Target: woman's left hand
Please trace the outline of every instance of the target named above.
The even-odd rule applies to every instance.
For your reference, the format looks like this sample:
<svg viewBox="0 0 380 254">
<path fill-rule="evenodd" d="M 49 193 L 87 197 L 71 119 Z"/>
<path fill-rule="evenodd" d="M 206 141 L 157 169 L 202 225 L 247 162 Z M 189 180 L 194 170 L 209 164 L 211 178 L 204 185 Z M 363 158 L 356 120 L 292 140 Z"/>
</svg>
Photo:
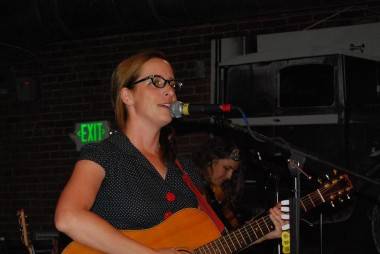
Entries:
<svg viewBox="0 0 380 254">
<path fill-rule="evenodd" d="M 271 239 L 280 238 L 281 236 L 282 230 L 282 226 L 290 223 L 289 222 L 288 220 L 283 220 L 281 217 L 282 212 L 281 211 L 281 204 L 278 204 L 274 207 L 269 209 L 269 216 L 273 223 L 276 229 L 264 236 L 265 239 Z"/>
</svg>

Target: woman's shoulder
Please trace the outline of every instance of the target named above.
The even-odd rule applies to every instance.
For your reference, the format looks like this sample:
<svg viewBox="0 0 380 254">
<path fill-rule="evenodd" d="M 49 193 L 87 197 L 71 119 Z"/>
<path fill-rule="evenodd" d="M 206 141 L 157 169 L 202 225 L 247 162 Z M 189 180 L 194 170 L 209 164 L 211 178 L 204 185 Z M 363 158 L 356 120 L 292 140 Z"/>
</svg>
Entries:
<svg viewBox="0 0 380 254">
<path fill-rule="evenodd" d="M 90 143 L 83 146 L 80 152 L 79 160 L 80 159 L 89 159 L 103 157 L 113 153 L 118 150 L 116 145 L 119 141 L 121 139 L 121 135 L 119 133 L 115 133 L 100 142 L 96 143 Z"/>
</svg>

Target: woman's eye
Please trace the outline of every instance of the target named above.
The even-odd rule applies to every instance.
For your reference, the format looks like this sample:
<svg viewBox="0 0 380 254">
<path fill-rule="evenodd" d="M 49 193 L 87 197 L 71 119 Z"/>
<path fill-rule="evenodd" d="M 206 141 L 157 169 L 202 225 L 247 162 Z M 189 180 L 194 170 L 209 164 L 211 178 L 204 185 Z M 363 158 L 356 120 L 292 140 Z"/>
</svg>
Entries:
<svg viewBox="0 0 380 254">
<path fill-rule="evenodd" d="M 153 82 L 155 85 L 159 85 L 160 83 L 160 79 L 159 78 L 155 78 L 154 77 Z"/>
</svg>

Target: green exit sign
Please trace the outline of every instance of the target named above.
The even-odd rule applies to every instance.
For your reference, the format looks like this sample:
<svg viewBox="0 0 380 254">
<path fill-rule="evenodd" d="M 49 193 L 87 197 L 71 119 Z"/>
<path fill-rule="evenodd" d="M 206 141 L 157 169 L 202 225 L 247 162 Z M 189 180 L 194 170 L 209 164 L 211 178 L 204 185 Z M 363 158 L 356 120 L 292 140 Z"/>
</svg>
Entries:
<svg viewBox="0 0 380 254">
<path fill-rule="evenodd" d="M 75 129 L 74 133 L 69 136 L 73 139 L 77 146 L 77 150 L 79 151 L 83 145 L 91 143 L 94 143 L 99 142 L 103 140 L 109 136 L 110 129 L 108 121 L 96 121 L 92 122 L 86 122 L 76 123 L 75 125 Z"/>
</svg>

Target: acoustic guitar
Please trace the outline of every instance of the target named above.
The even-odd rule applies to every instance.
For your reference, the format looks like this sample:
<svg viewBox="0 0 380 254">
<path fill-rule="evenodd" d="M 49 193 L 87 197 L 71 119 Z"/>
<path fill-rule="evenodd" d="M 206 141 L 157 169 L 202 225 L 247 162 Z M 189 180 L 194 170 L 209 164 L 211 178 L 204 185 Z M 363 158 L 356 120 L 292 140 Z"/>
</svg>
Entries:
<svg viewBox="0 0 380 254">
<path fill-rule="evenodd" d="M 192 208 L 186 208 L 174 214 L 161 223 L 149 229 L 139 230 L 127 230 L 121 231 L 125 236 L 147 246 L 154 249 L 169 248 L 184 248 L 192 250 L 194 254 L 216 253 L 227 254 L 236 253 L 250 246 L 256 241 L 268 233 L 274 230 L 274 226 L 268 215 L 262 217 L 258 219 L 248 221 L 243 227 L 222 236 L 207 214 L 198 209 Z M 301 198 L 300 203 L 300 209 L 306 212 L 323 203 L 340 199 L 352 189 L 352 184 L 347 175 L 341 175 L 326 183 L 321 187 L 313 192 Z M 72 242 L 64 249 L 63 254 L 98 254 L 103 253 L 76 242 Z"/>
</svg>

